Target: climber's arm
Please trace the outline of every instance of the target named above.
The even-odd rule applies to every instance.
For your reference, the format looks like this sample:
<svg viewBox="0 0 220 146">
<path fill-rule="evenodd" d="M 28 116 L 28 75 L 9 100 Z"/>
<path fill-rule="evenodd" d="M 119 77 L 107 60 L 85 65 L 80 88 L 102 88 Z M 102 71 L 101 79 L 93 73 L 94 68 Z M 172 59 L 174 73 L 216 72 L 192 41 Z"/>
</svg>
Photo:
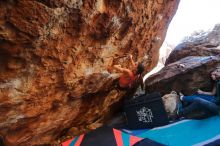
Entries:
<svg viewBox="0 0 220 146">
<path fill-rule="evenodd" d="M 133 59 L 133 57 L 130 53 L 130 57 L 129 55 L 130 59 L 130 61 L 133 67 L 136 67 L 136 65 Z"/>
<path fill-rule="evenodd" d="M 121 65 L 114 65 L 113 67 L 120 72 L 126 74 L 131 75 L 132 74 L 131 70 L 130 70 L 126 68 L 122 68 Z"/>
</svg>

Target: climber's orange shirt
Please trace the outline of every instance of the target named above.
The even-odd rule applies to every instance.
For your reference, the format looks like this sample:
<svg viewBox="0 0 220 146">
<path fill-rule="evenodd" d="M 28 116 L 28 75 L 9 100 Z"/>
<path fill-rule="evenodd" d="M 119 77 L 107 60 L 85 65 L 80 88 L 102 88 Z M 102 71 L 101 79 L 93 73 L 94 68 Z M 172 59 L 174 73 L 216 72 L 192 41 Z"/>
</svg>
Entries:
<svg viewBox="0 0 220 146">
<path fill-rule="evenodd" d="M 131 86 L 135 80 L 135 76 L 133 72 L 132 71 L 129 75 L 127 74 L 122 74 L 119 79 L 119 86 L 123 88 L 131 87 Z"/>
</svg>

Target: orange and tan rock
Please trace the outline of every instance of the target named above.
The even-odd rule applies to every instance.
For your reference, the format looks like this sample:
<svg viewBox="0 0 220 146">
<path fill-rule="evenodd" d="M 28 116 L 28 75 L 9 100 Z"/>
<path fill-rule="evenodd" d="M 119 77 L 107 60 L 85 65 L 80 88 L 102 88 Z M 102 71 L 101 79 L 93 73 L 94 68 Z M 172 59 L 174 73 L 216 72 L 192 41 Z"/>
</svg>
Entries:
<svg viewBox="0 0 220 146">
<path fill-rule="evenodd" d="M 129 53 L 133 55 L 137 61 L 145 60 L 146 72 L 150 71 L 157 63 L 158 57 L 158 51 L 164 39 L 169 24 L 178 6 L 179 0 L 152 0 L 148 1 L 106 0 L 45 0 L 1 0 L 0 5 L 0 103 L 0 111 L 1 115 L 0 122 L 0 135 L 3 135 L 7 145 L 30 145 L 47 144 L 52 142 L 62 134 L 66 132 L 72 127 L 73 134 L 77 134 L 95 128 L 94 126 L 101 126 L 116 108 L 117 103 L 120 102 L 126 92 L 119 92 L 114 89 L 115 79 L 115 75 L 107 72 L 108 62 L 118 63 L 124 66 L 129 66 L 129 58 L 127 57 Z"/>
</svg>

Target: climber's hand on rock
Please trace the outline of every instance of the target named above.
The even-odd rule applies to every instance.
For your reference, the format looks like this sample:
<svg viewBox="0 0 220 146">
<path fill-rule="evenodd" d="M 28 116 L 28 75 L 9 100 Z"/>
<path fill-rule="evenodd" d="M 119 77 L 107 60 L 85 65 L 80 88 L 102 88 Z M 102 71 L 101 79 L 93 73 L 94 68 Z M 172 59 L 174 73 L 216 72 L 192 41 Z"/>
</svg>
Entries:
<svg viewBox="0 0 220 146">
<path fill-rule="evenodd" d="M 133 55 L 129 54 L 131 55 L 129 55 L 130 59 L 133 59 Z"/>
</svg>

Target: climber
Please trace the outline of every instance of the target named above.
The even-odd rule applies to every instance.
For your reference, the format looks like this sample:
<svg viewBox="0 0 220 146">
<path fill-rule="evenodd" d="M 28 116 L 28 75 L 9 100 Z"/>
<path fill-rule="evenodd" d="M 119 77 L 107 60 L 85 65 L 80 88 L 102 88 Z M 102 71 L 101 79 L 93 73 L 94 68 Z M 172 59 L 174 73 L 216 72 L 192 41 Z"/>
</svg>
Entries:
<svg viewBox="0 0 220 146">
<path fill-rule="evenodd" d="M 144 68 L 143 63 L 140 63 L 136 64 L 133 59 L 133 57 L 131 54 L 129 57 L 131 62 L 132 68 L 133 69 L 124 68 L 120 66 L 122 65 L 115 65 L 113 66 L 114 68 L 115 69 L 121 73 L 123 73 L 120 76 L 118 86 L 118 88 L 124 90 L 129 89 L 135 86 L 136 85 L 141 85 L 142 90 L 143 88 L 143 83 L 142 74 L 144 70 Z"/>
</svg>

